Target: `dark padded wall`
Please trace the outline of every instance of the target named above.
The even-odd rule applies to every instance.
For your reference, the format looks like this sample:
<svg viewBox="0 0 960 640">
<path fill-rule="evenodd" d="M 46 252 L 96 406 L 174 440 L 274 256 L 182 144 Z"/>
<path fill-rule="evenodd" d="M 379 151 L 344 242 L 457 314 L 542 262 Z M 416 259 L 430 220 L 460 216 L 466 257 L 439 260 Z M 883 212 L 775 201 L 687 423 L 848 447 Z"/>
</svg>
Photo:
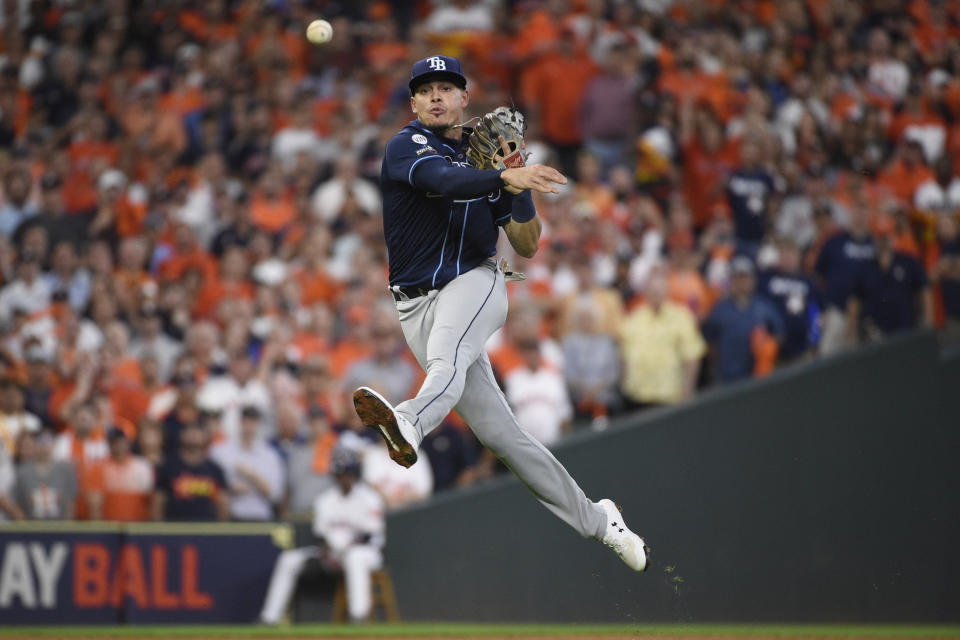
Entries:
<svg viewBox="0 0 960 640">
<path fill-rule="evenodd" d="M 651 412 L 620 423 L 603 433 L 579 433 L 556 451 L 590 497 L 612 497 L 622 505 L 629 525 L 647 537 L 654 549 L 654 566 L 647 574 L 635 575 L 601 544 L 581 538 L 539 506 L 523 486 L 510 477 L 439 499 L 390 517 L 387 555 L 403 617 L 408 620 L 518 621 L 960 621 L 957 542 L 958 532 L 957 436 L 960 411 L 960 359 L 941 361 L 933 336 L 922 334 L 782 372 L 764 380 L 709 392 L 688 406 Z"/>
</svg>

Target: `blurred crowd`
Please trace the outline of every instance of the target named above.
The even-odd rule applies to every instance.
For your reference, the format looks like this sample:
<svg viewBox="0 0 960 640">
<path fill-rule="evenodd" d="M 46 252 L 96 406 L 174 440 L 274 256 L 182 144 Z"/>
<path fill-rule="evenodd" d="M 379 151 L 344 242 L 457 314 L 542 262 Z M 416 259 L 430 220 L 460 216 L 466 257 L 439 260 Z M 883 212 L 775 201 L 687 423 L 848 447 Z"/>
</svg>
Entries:
<svg viewBox="0 0 960 640">
<path fill-rule="evenodd" d="M 396 466 L 356 419 L 348 393 L 365 383 L 396 403 L 414 394 L 424 376 L 404 344 L 387 284 L 378 182 L 383 146 L 411 117 L 407 84 L 412 61 L 437 53 L 460 57 L 468 77 L 471 116 L 512 101 L 527 115 L 529 161 L 557 165 L 571 180 L 560 194 L 536 199 L 545 229 L 538 254 L 528 261 L 501 250 L 528 279 L 510 285 L 511 311 L 506 327 L 489 342 L 490 358 L 519 421 L 549 447 L 574 428 L 604 428 L 610 416 L 685 400 L 702 387 L 765 375 L 778 366 L 825 356 L 919 326 L 937 326 L 946 342 L 960 339 L 960 4 L 952 0 L 612 0 L 228 1 L 23 0 L 2 3 L 0 59 L 0 519 L 264 520 L 309 515 L 314 496 L 330 485 L 331 452 L 340 445 L 363 453 L 363 476 L 393 508 L 496 474 L 499 465 L 455 415 L 425 440 L 422 461 L 409 471 Z M 335 26 L 331 43 L 311 47 L 302 34 L 308 21 L 321 15 Z"/>
</svg>

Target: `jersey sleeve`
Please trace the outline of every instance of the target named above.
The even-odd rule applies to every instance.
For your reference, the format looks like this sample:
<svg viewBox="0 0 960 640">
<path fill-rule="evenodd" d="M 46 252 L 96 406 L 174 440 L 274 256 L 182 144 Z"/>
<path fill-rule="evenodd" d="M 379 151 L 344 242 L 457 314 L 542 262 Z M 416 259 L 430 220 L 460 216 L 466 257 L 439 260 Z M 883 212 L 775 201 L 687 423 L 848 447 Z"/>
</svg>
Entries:
<svg viewBox="0 0 960 640">
<path fill-rule="evenodd" d="M 454 198 L 473 198 L 493 193 L 503 186 L 499 170 L 483 170 L 462 166 L 454 166 L 447 162 L 442 155 L 423 138 L 423 143 L 414 142 L 413 137 L 418 134 L 409 135 L 405 132 L 401 132 L 388 143 L 385 152 L 384 171 L 390 180 L 407 184 L 421 190 Z"/>
<path fill-rule="evenodd" d="M 445 163 L 442 156 L 429 143 L 418 144 L 413 141 L 413 136 L 403 131 L 388 142 L 385 152 L 385 168 L 388 178 L 395 181 L 407 183 L 412 185 L 414 172 L 418 167 L 426 163 L 435 163 L 439 161 Z"/>
</svg>

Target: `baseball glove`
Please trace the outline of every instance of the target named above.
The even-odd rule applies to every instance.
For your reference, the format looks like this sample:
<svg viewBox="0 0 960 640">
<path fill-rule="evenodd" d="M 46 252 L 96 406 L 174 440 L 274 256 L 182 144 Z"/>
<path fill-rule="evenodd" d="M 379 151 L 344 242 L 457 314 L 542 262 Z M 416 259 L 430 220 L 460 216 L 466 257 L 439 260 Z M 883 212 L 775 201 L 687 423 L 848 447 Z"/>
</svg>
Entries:
<svg viewBox="0 0 960 640">
<path fill-rule="evenodd" d="M 526 127 L 523 114 L 515 108 L 502 106 L 482 116 L 468 139 L 467 157 L 473 167 L 480 169 L 499 169 L 524 167 L 527 154 L 524 153 L 523 137 Z M 505 153 L 499 141 L 499 136 L 503 136 L 510 153 Z"/>
</svg>

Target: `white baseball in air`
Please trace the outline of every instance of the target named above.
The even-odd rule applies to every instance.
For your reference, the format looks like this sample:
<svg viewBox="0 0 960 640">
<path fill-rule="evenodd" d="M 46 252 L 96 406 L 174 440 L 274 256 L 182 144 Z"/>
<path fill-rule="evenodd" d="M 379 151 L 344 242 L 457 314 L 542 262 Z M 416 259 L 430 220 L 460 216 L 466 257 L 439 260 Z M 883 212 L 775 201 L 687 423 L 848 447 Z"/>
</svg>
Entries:
<svg viewBox="0 0 960 640">
<path fill-rule="evenodd" d="M 332 39 L 333 33 L 333 28 L 330 22 L 324 19 L 317 19 L 310 22 L 306 30 L 306 36 L 309 41 L 314 44 L 323 44 L 328 42 Z"/>
</svg>

